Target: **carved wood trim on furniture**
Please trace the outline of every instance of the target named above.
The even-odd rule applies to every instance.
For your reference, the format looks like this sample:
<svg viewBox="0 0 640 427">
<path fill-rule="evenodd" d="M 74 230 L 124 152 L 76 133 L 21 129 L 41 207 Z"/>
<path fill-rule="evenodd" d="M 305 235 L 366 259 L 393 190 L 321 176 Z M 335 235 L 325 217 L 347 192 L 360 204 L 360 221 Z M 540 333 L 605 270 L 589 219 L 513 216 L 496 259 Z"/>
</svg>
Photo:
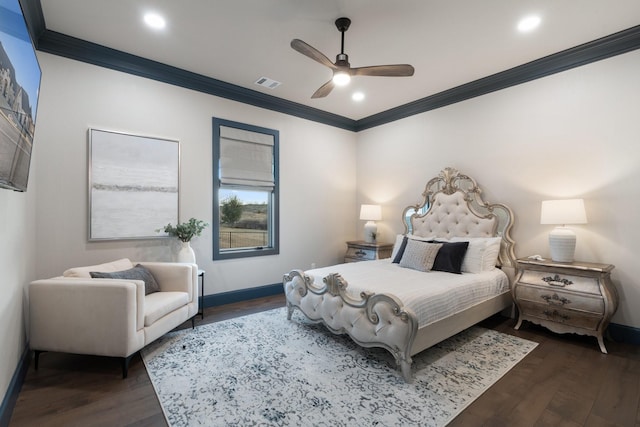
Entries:
<svg viewBox="0 0 640 427">
<path fill-rule="evenodd" d="M 324 285 L 316 285 L 311 278 L 299 270 L 294 270 L 284 276 L 284 281 L 290 285 L 285 286 L 288 312 L 287 316 L 290 321 L 293 311 L 297 306 L 311 321 L 324 323 L 329 330 L 336 334 L 348 334 L 355 342 L 364 347 L 383 347 L 393 355 L 405 378 L 410 380 L 411 352 L 418 325 L 415 314 L 409 309 L 402 307 L 402 303 L 392 295 L 362 292 L 359 299 L 352 298 L 346 291 L 347 283 L 339 274 L 331 274 L 323 279 Z"/>
<path fill-rule="evenodd" d="M 406 381 L 411 382 L 411 370 L 412 356 L 498 312 L 513 305 L 510 290 L 462 311 L 421 327 L 415 313 L 390 293 L 375 294 L 370 292 L 362 292 L 357 300 L 347 292 L 348 282 L 337 273 L 327 275 L 323 280 L 323 284 L 316 284 L 313 277 L 300 270 L 293 270 L 282 277 L 289 319 L 296 308 L 312 321 L 324 323 L 331 332 L 338 334 L 348 334 L 355 342 L 364 347 L 382 347 L 392 353 Z M 452 168 L 445 168 L 439 176 L 429 181 L 423 194 L 424 202 L 405 208 L 402 218 L 404 225 L 407 214 L 412 208 L 415 212 L 410 216 L 410 223 L 414 234 L 440 238 L 501 236 L 501 248 L 498 263 L 504 269 L 515 267 L 514 242 L 510 236 L 513 218 L 513 213 L 507 206 L 483 201 L 480 188 L 473 179 Z"/>
<path fill-rule="evenodd" d="M 617 291 L 610 278 L 614 265 L 579 262 L 560 263 L 549 260 L 518 259 L 518 277 L 513 287 L 513 296 L 519 311 L 519 317 L 515 329 L 519 329 L 524 319 L 541 325 L 556 333 L 574 333 L 596 337 L 602 354 L 607 352 L 603 339 L 603 335 L 618 305 Z"/>
<path fill-rule="evenodd" d="M 501 248 L 498 260 L 499 266 L 515 268 L 515 256 L 514 249 L 515 243 L 511 236 L 514 214 L 508 206 L 500 203 L 491 203 L 482 199 L 482 190 L 474 179 L 461 173 L 456 169 L 447 167 L 436 177 L 428 181 L 422 194 L 422 201 L 403 210 L 401 219 L 404 226 L 404 233 L 410 233 L 420 236 L 430 236 L 435 234 L 439 237 L 481 237 L 498 236 L 502 237 Z M 467 203 L 458 211 L 450 211 L 443 213 L 439 206 L 433 209 L 434 204 L 442 203 L 440 195 L 452 196 L 458 194 L 460 200 L 455 203 Z M 451 222 L 445 221 L 444 217 L 457 217 Z M 494 227 L 491 233 L 486 230 L 489 226 Z M 447 228 L 438 227 L 446 223 Z M 473 214 L 467 217 L 467 211 Z M 471 219 L 478 222 L 471 223 Z"/>
</svg>

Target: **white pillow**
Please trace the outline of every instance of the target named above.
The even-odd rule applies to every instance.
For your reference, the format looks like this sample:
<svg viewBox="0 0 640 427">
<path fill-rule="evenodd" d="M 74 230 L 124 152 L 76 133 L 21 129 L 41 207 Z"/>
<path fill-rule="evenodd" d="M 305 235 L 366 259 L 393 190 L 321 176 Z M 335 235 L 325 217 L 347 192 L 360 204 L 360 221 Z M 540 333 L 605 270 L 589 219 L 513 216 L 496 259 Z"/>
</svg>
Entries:
<svg viewBox="0 0 640 427">
<path fill-rule="evenodd" d="M 127 258 L 123 258 L 115 261 L 98 265 L 89 266 L 85 267 L 79 267 L 73 268 L 66 270 L 63 274 L 64 277 L 77 277 L 90 278 L 90 272 L 104 272 L 109 273 L 126 270 L 130 269 L 134 267 L 131 261 Z"/>
<path fill-rule="evenodd" d="M 491 271 L 495 269 L 497 264 L 501 246 L 502 238 L 500 237 L 496 237 L 487 239 L 487 244 L 485 249 L 485 253 L 483 259 L 483 271 Z"/>
<path fill-rule="evenodd" d="M 476 238 L 454 237 L 448 240 L 452 242 L 468 241 L 469 245 L 461 268 L 462 272 L 477 273 L 484 271 L 490 271 L 495 269 L 500 249 L 501 239 L 500 237 L 483 238 L 481 237 Z"/>
</svg>

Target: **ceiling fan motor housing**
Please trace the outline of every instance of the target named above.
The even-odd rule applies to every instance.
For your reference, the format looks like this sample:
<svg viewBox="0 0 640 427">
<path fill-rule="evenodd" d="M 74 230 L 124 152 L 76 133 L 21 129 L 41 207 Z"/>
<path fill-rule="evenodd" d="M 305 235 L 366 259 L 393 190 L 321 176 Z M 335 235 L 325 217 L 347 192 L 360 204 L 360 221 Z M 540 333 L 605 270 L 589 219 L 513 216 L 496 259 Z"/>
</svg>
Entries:
<svg viewBox="0 0 640 427">
<path fill-rule="evenodd" d="M 338 67 L 344 67 L 348 68 L 350 67 L 350 63 L 348 61 L 348 55 L 343 53 L 341 53 L 336 56 L 336 60 L 335 65 Z"/>
</svg>

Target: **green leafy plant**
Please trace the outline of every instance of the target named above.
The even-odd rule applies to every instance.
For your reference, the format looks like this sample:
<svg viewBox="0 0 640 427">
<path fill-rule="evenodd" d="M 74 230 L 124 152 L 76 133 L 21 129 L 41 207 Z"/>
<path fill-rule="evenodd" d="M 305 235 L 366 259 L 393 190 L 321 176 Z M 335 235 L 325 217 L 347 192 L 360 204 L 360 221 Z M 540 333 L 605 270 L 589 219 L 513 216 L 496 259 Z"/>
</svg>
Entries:
<svg viewBox="0 0 640 427">
<path fill-rule="evenodd" d="M 190 242 L 192 238 L 196 236 L 200 236 L 202 232 L 209 224 L 201 220 L 196 220 L 195 218 L 191 218 L 186 222 L 182 223 L 178 223 L 175 227 L 170 224 L 168 224 L 162 229 L 155 230 L 159 232 L 164 231 L 170 236 L 176 237 L 183 242 Z"/>
<path fill-rule="evenodd" d="M 221 222 L 229 225 L 233 227 L 237 221 L 241 218 L 242 214 L 243 206 L 242 202 L 239 200 L 237 196 L 234 195 L 224 200 L 221 204 Z"/>
</svg>

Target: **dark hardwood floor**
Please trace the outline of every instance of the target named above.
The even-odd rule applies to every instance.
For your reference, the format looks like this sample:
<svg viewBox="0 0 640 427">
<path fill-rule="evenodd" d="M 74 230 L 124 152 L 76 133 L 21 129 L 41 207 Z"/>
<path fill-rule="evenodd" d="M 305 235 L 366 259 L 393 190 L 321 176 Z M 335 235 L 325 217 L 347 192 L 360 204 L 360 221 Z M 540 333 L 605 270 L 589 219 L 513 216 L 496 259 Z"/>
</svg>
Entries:
<svg viewBox="0 0 640 427">
<path fill-rule="evenodd" d="M 567 335 L 557 335 L 527 322 L 518 332 L 513 329 L 514 320 L 498 316 L 482 321 L 482 326 L 538 342 L 538 347 L 459 415 L 449 426 L 640 426 L 640 347 L 607 341 L 608 355 L 601 354 L 595 338 Z M 162 411 L 140 356 L 136 355 L 131 362 L 128 378 L 122 380 L 119 361 L 107 358 L 53 353 L 45 353 L 40 356 L 39 371 L 35 371 L 32 362 L 12 416 L 10 426 L 167 426 Z M 274 296 L 230 305 L 206 309 L 204 321 L 197 317 L 195 326 L 283 306 L 284 296 Z M 191 327 L 189 321 L 181 327 Z"/>
</svg>

